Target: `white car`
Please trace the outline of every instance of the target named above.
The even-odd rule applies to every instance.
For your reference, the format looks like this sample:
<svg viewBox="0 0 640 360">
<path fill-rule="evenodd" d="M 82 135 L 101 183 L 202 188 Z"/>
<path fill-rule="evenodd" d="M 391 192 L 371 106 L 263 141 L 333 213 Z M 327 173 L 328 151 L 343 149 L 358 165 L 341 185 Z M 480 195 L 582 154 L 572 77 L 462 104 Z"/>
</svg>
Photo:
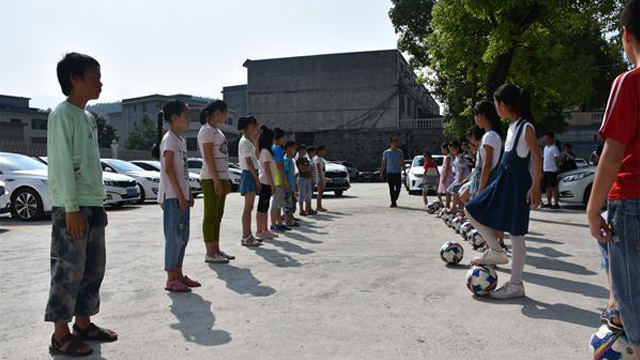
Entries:
<svg viewBox="0 0 640 360">
<path fill-rule="evenodd" d="M 52 200 L 48 185 L 47 166 L 40 162 L 28 156 L 14 153 L 0 152 L 0 181 L 3 181 L 7 190 L 11 193 L 10 200 L 11 202 L 10 209 L 12 216 L 27 221 L 40 219 L 47 213 L 51 212 L 52 206 Z"/>
<path fill-rule="evenodd" d="M 323 192 L 329 192 L 333 191 L 336 197 L 341 197 L 344 192 L 348 190 L 351 186 L 349 173 L 346 167 L 342 165 L 328 161 L 326 161 L 325 166 L 325 187 Z M 314 192 L 317 192 L 317 188 L 314 186 Z"/>
<path fill-rule="evenodd" d="M 6 187 L 4 181 L 0 181 L 0 215 L 8 213 L 11 211 L 10 205 L 11 205 L 10 197 L 10 193 Z"/>
<path fill-rule="evenodd" d="M 587 166 L 566 172 L 558 175 L 558 180 L 559 201 L 566 203 L 583 204 L 587 205 L 589 198 L 597 167 L 593 166 Z"/>
<path fill-rule="evenodd" d="M 410 194 L 421 194 L 424 186 L 424 155 L 419 155 L 414 158 L 410 168 L 408 169 L 406 177 L 405 187 Z M 427 174 L 427 189 L 429 194 L 434 194 L 437 192 L 438 182 L 438 176 L 434 168 L 431 173 Z M 437 159 L 433 161 L 437 163 Z"/>
<path fill-rule="evenodd" d="M 159 161 L 151 160 L 135 160 L 129 162 L 140 167 L 145 170 L 150 171 L 161 172 L 161 165 Z M 199 173 L 189 172 L 189 183 L 192 194 L 196 197 L 202 193 L 202 189 L 200 183 L 200 177 Z"/>
<path fill-rule="evenodd" d="M 141 194 L 140 187 L 134 178 L 125 175 L 107 172 L 103 172 L 103 182 L 105 186 L 105 196 L 103 200 L 103 205 L 105 206 L 120 207 L 126 204 L 135 203 L 139 202 Z"/>
<path fill-rule="evenodd" d="M 229 171 L 228 171 L 230 179 L 231 185 L 231 191 L 236 191 L 239 189 L 242 170 L 236 164 L 230 163 L 229 166 Z M 204 159 L 199 158 L 188 158 L 188 171 L 199 174 L 202 168 Z"/>
<path fill-rule="evenodd" d="M 158 190 L 160 179 L 158 172 L 152 171 L 147 171 L 133 164 L 126 161 L 115 159 L 102 159 L 101 161 L 104 172 L 120 174 L 128 176 L 135 179 L 140 189 L 140 194 L 139 203 L 143 203 L 148 200 L 153 200 L 157 199 Z"/>
</svg>

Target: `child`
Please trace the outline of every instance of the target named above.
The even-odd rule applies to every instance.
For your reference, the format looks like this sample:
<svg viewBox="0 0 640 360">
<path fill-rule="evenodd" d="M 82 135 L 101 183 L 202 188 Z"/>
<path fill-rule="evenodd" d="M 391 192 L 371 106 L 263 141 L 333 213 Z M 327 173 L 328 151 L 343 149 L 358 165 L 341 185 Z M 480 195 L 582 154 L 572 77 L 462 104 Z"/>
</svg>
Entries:
<svg viewBox="0 0 640 360">
<path fill-rule="evenodd" d="M 167 280 L 165 290 L 173 292 L 188 292 L 193 287 L 202 286 L 199 282 L 191 279 L 182 273 L 182 266 L 186 248 L 189 238 L 190 207 L 194 207 L 194 199 L 190 191 L 187 161 L 188 156 L 186 142 L 182 135 L 189 128 L 189 109 L 183 101 L 173 100 L 165 104 L 163 108 L 163 117 L 170 125 L 169 131 L 164 135 L 160 145 L 161 174 L 158 195 L 158 201 L 161 205 L 164 215 L 165 257 L 165 271 L 167 271 Z"/>
<path fill-rule="evenodd" d="M 633 349 L 636 359 L 640 360 L 640 279 L 640 241 L 638 237 L 640 221 L 640 113 L 640 18 L 640 0 L 629 0 L 620 15 L 623 29 L 622 40 L 624 49 L 628 59 L 635 64 L 635 68 L 618 76 L 613 84 L 600 130 L 600 134 L 605 142 L 598 166 L 587 210 L 588 220 L 591 233 L 604 248 L 608 256 L 611 291 L 615 300 L 609 302 L 605 313 L 615 313 L 616 305 L 628 340 Z M 607 221 L 599 214 L 606 199 L 608 202 Z"/>
<path fill-rule="evenodd" d="M 558 164 L 561 158 L 561 154 L 555 140 L 553 132 L 549 132 L 544 134 L 545 147 L 543 153 L 543 181 L 547 197 L 547 204 L 542 205 L 543 208 L 548 208 L 559 209 L 558 198 L 558 184 L 557 180 L 558 170 Z M 555 200 L 555 204 L 551 203 Z"/>
<path fill-rule="evenodd" d="M 276 167 L 275 178 L 275 189 L 273 193 L 273 199 L 271 205 L 271 231 L 278 232 L 290 231 L 292 229 L 284 225 L 281 213 L 281 209 L 286 205 L 286 201 L 285 196 L 286 192 L 290 190 L 288 181 L 285 181 L 284 172 L 284 155 L 283 146 L 286 140 L 285 132 L 279 128 L 274 128 L 274 138 L 272 146 L 272 152 Z"/>
<path fill-rule="evenodd" d="M 511 234 L 513 259 L 510 281 L 499 289 L 491 293 L 491 297 L 498 299 L 507 299 L 525 296 L 525 292 L 522 277 L 526 252 L 524 235 L 528 232 L 529 214 L 531 208 L 536 208 L 540 202 L 541 155 L 533 125 L 528 122 L 532 119 L 529 95 L 527 91 L 511 84 L 504 84 L 495 92 L 494 97 L 496 110 L 501 117 L 511 120 L 505 145 L 505 151 L 496 178 L 488 186 L 466 205 L 466 214 L 472 224 L 480 233 L 490 247 L 488 251 L 473 259 L 471 263 L 475 265 L 495 265 L 508 263 L 508 258 L 496 239 L 496 231 L 506 231 Z M 530 158 L 533 158 L 533 173 L 530 173 Z"/>
<path fill-rule="evenodd" d="M 446 208 L 450 208 L 451 198 L 450 194 L 446 191 L 453 181 L 453 175 L 451 166 L 454 159 L 449 150 L 448 143 L 444 142 L 441 146 L 442 153 L 445 157 L 442 166 L 443 170 L 440 176 L 438 190 L 438 199 L 441 203 L 445 204 Z M 444 196 L 446 201 L 441 198 Z"/>
<path fill-rule="evenodd" d="M 322 204 L 323 194 L 326 182 L 325 175 L 326 163 L 324 159 L 326 151 L 325 145 L 320 145 L 316 150 L 316 155 L 313 159 L 313 162 L 316 169 L 317 183 L 317 199 L 316 212 L 327 212 L 327 209 L 323 208 Z"/>
<path fill-rule="evenodd" d="M 477 173 L 478 173 L 482 170 L 476 166 L 467 177 L 463 180 L 463 184 L 460 188 L 458 192 L 453 195 L 454 203 L 461 209 L 471 196 L 471 187 Z M 484 130 L 477 125 L 473 125 L 467 130 L 467 134 L 469 153 L 470 156 L 478 156 L 478 150 L 481 140 L 485 133 Z"/>
<path fill-rule="evenodd" d="M 455 159 L 452 166 L 453 168 L 453 177 L 454 179 L 450 186 L 447 188 L 447 192 L 451 197 L 456 196 L 460 188 L 463 184 L 470 172 L 468 163 L 463 152 L 459 143 L 454 141 L 449 144 L 449 149 L 450 153 Z M 453 199 L 455 200 L 452 205 L 450 210 L 455 211 L 459 210 L 459 206 L 460 204 L 458 199 Z"/>
<path fill-rule="evenodd" d="M 115 332 L 95 326 L 90 317 L 99 313 L 100 297 L 99 293 L 105 270 L 105 228 L 108 221 L 103 206 L 104 191 L 96 122 L 94 117 L 84 109 L 88 101 L 98 99 L 102 88 L 100 66 L 93 57 L 77 53 L 67 53 L 57 66 L 57 77 L 66 100 L 58 105 L 49 115 L 47 133 L 48 181 L 53 203 L 52 216 L 52 230 L 50 272 L 51 276 L 49 297 L 44 320 L 55 324 L 49 351 L 51 355 L 88 356 L 94 351 L 83 341 L 113 342 L 119 338 Z M 72 335 L 67 325 L 75 315 Z"/>
<path fill-rule="evenodd" d="M 315 159 L 317 152 L 315 147 L 311 146 L 307 150 L 307 158 L 309 159 L 310 167 L 310 185 L 309 204 L 308 211 L 307 211 L 309 215 L 316 215 L 318 211 L 311 209 L 311 199 L 313 195 L 314 190 L 316 190 L 318 181 L 318 174 L 317 167 L 315 164 Z"/>
<path fill-rule="evenodd" d="M 210 263 L 226 263 L 236 258 L 221 251 L 219 244 L 221 222 L 223 217 L 226 197 L 230 190 L 230 183 L 228 170 L 229 166 L 229 159 L 227 139 L 224 134 L 217 126 L 226 122 L 227 116 L 227 104 L 221 100 L 211 101 L 201 112 L 200 121 L 202 125 L 198 134 L 198 143 L 200 151 L 204 159 L 203 166 L 201 170 L 201 182 L 204 198 L 203 236 L 206 249 L 205 262 Z"/>
<path fill-rule="evenodd" d="M 470 197 L 473 198 L 487 186 L 495 177 L 500 159 L 502 148 L 502 141 L 498 131 L 500 124 L 500 118 L 496 112 L 494 104 L 489 101 L 484 100 L 477 103 L 473 109 L 474 119 L 478 127 L 484 130 L 478 149 L 476 157 L 476 164 L 474 174 L 470 186 Z"/>
<path fill-rule="evenodd" d="M 264 125 L 258 140 L 259 154 L 259 180 L 261 184 L 256 218 L 257 224 L 257 231 L 256 235 L 259 240 L 278 238 L 278 235 L 268 230 L 268 218 L 269 206 L 272 194 L 272 189 L 276 189 L 275 180 L 275 174 L 277 170 L 272 153 L 274 137 L 274 132 Z"/>
<path fill-rule="evenodd" d="M 426 208 L 428 204 L 428 189 L 427 184 L 432 183 L 434 179 L 437 180 L 440 175 L 436 164 L 432 158 L 431 152 L 425 150 L 423 156 L 424 175 L 423 176 L 423 202 Z"/>
<path fill-rule="evenodd" d="M 285 192 L 285 204 L 284 208 L 285 214 L 285 226 L 299 226 L 298 222 L 295 222 L 293 214 L 295 213 L 296 207 L 296 202 L 294 190 L 295 190 L 295 164 L 293 158 L 296 151 L 296 143 L 293 141 L 287 141 L 284 146 L 285 155 L 284 160 L 285 180 L 288 184 L 287 189 Z"/>
<path fill-rule="evenodd" d="M 260 245 L 260 241 L 253 236 L 251 228 L 251 215 L 254 206 L 256 195 L 261 189 L 258 172 L 259 168 L 255 143 L 259 134 L 257 120 L 254 116 L 244 116 L 239 118 L 238 123 L 238 129 L 243 135 L 238 145 L 239 163 L 242 170 L 240 189 L 240 193 L 244 198 L 244 208 L 242 218 L 242 224 L 243 232 L 241 241 L 241 245 L 246 246 L 256 246 Z"/>
<path fill-rule="evenodd" d="M 311 214 L 311 185 L 310 181 L 311 175 L 311 168 L 309 159 L 306 155 L 307 151 L 307 147 L 303 144 L 299 144 L 298 151 L 298 157 L 296 161 L 296 165 L 298 169 L 298 197 L 300 212 L 300 216 L 306 216 Z"/>
</svg>

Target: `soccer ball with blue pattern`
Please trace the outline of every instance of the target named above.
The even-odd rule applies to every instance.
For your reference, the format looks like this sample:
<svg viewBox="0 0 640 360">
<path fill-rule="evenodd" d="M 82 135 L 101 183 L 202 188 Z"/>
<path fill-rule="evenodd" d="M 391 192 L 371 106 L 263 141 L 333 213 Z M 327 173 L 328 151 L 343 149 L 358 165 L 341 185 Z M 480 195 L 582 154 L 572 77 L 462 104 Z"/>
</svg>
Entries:
<svg viewBox="0 0 640 360">
<path fill-rule="evenodd" d="M 487 296 L 496 288 L 498 279 L 497 274 L 492 268 L 484 266 L 474 266 L 468 270 L 466 276 L 466 280 L 467 288 L 474 294 L 478 296 Z"/>
<path fill-rule="evenodd" d="M 466 220 L 461 216 L 456 216 L 453 221 L 452 226 L 455 231 L 459 233 L 462 225 Z"/>
<path fill-rule="evenodd" d="M 447 217 L 445 218 L 445 222 L 449 227 L 453 227 L 453 222 L 456 216 L 454 213 L 448 213 Z"/>
<path fill-rule="evenodd" d="M 463 239 L 466 240 L 467 240 L 467 236 L 470 231 L 473 230 L 473 225 L 469 222 L 467 221 L 461 225 L 460 230 L 459 232 Z"/>
<path fill-rule="evenodd" d="M 633 352 L 624 333 L 616 332 L 612 332 L 607 325 L 603 325 L 591 336 L 590 343 L 590 348 L 594 355 L 593 359 L 600 360 L 635 360 Z"/>
<path fill-rule="evenodd" d="M 486 242 L 480 233 L 479 233 L 477 229 L 473 229 L 475 230 L 470 231 L 467 236 L 468 241 L 471 245 L 474 250 L 477 251 L 481 250 L 485 246 Z"/>
<path fill-rule="evenodd" d="M 445 263 L 453 265 L 458 264 L 462 260 L 464 251 L 462 246 L 460 244 L 453 242 L 447 242 L 440 248 L 440 254 L 441 258 Z"/>
</svg>

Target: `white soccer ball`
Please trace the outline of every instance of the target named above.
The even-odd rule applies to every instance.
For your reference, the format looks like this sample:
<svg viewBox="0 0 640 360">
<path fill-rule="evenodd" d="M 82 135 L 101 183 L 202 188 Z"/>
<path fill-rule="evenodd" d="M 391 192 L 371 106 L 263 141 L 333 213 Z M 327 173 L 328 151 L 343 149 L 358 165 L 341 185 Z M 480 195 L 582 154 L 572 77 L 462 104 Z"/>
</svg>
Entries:
<svg viewBox="0 0 640 360">
<path fill-rule="evenodd" d="M 452 226 L 453 224 L 453 229 L 457 232 L 459 232 L 462 224 L 466 221 L 465 220 L 462 216 L 457 216 L 454 220 Z"/>
<path fill-rule="evenodd" d="M 485 246 L 486 242 L 482 236 L 478 231 L 476 228 L 468 233 L 467 238 L 473 249 L 477 251 L 481 250 Z"/>
<path fill-rule="evenodd" d="M 467 221 L 463 223 L 460 228 L 460 234 L 463 238 L 463 239 L 467 240 L 467 236 L 470 231 L 473 230 L 473 227 L 471 223 Z"/>
<path fill-rule="evenodd" d="M 454 265 L 459 263 L 462 260 L 464 251 L 462 246 L 460 244 L 453 242 L 447 242 L 440 248 L 440 254 L 441 258 L 445 263 Z"/>
<path fill-rule="evenodd" d="M 492 268 L 484 266 L 474 266 L 468 270 L 466 274 L 466 284 L 468 289 L 474 294 L 478 296 L 487 296 L 496 288 L 498 279 L 497 274 Z"/>
<path fill-rule="evenodd" d="M 601 325 L 598 329 L 591 337 L 590 342 L 590 349 L 594 354 L 594 359 L 611 360 L 634 360 L 633 350 L 629 345 L 626 335 L 623 333 L 611 331 L 607 325 Z"/>
</svg>

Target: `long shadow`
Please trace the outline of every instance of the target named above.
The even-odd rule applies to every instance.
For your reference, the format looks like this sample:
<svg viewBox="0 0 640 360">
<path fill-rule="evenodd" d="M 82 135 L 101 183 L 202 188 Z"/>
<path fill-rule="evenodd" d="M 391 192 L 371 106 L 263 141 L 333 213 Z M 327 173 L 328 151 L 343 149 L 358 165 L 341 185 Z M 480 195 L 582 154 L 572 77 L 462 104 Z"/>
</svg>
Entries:
<svg viewBox="0 0 640 360">
<path fill-rule="evenodd" d="M 252 273 L 250 269 L 245 269 L 236 267 L 230 264 L 210 264 L 209 267 L 216 272 L 218 278 L 222 280 L 226 283 L 227 288 L 239 294 L 248 294 L 257 297 L 265 297 L 273 295 L 276 291 L 272 287 L 261 285 L 261 281 L 256 278 Z"/>
<path fill-rule="evenodd" d="M 107 207 L 104 209 L 110 212 L 125 212 L 139 209 L 142 206 L 124 205 L 126 206 L 118 207 Z"/>
<path fill-rule="evenodd" d="M 304 235 L 298 233 L 288 232 L 283 235 L 288 238 L 313 244 L 320 244 L 324 242 L 318 240 L 314 240 Z M 328 234 L 323 232 L 309 231 L 302 231 L 301 229 L 297 229 L 301 232 L 310 232 L 316 234 Z"/>
<path fill-rule="evenodd" d="M 302 265 L 299 261 L 292 257 L 286 254 L 283 254 L 278 251 L 274 249 L 268 249 L 263 246 L 261 247 L 249 248 L 254 250 L 256 254 L 260 256 L 267 261 L 278 267 L 286 268 L 291 267 L 298 267 Z"/>
<path fill-rule="evenodd" d="M 217 346 L 229 343 L 231 340 L 231 335 L 227 332 L 223 330 L 214 330 L 215 317 L 211 309 L 211 302 L 204 300 L 200 295 L 191 292 L 189 293 L 170 293 L 168 294 L 172 301 L 170 308 L 171 312 L 176 316 L 178 322 L 170 325 L 172 329 L 179 330 L 187 341 L 196 343 L 205 346 Z"/>
<path fill-rule="evenodd" d="M 558 245 L 563 244 L 562 242 L 539 237 L 527 236 L 529 235 L 525 236 L 526 241 L 533 242 L 535 242 L 547 244 L 554 244 Z"/>
<path fill-rule="evenodd" d="M 576 227 L 582 227 L 589 228 L 588 224 L 571 223 L 567 222 L 557 221 L 545 219 L 530 218 L 531 221 L 554 224 L 563 225 L 573 226 Z"/>
<path fill-rule="evenodd" d="M 571 255 L 561 252 L 549 247 L 535 248 L 531 247 L 527 247 L 527 252 L 539 254 L 554 258 L 569 257 L 571 257 Z"/>
<path fill-rule="evenodd" d="M 525 316 L 536 319 L 545 319 L 565 322 L 592 328 L 596 327 L 599 322 L 599 314 L 595 312 L 586 310 L 562 303 L 549 304 L 529 298 L 524 298 L 505 300 L 496 300 L 486 297 L 475 297 L 476 300 L 488 303 L 497 304 L 507 304 L 522 305 L 521 313 Z"/>
<path fill-rule="evenodd" d="M 398 206 L 397 209 L 404 210 L 419 211 L 423 211 L 425 210 L 421 208 L 417 208 L 402 206 Z"/>
<path fill-rule="evenodd" d="M 309 230 L 308 226 L 305 224 L 295 230 L 298 232 L 303 233 L 309 233 L 319 235 L 326 235 L 329 233 L 325 232 L 321 232 L 310 229 Z M 287 236 L 291 238 L 290 233 L 287 233 Z M 313 241 L 306 241 L 309 242 L 315 242 Z"/>
<path fill-rule="evenodd" d="M 587 269 L 586 267 L 550 257 L 543 257 L 531 256 L 527 255 L 525 263 L 528 265 L 533 266 L 539 269 L 545 269 L 547 270 L 564 272 L 581 275 L 597 275 L 597 273 Z"/>
<path fill-rule="evenodd" d="M 307 249 L 295 244 L 285 241 L 274 239 L 266 239 L 264 242 L 280 247 L 283 251 L 291 252 L 303 255 L 314 253 L 314 251 Z M 288 234 L 284 235 L 288 237 Z"/>
<path fill-rule="evenodd" d="M 345 213 L 337 211 L 330 211 L 329 213 L 333 215 L 344 216 L 351 216 L 354 214 L 349 213 Z"/>
<path fill-rule="evenodd" d="M 0 218 L 0 225 L 7 226 L 51 226 L 52 223 L 50 215 L 47 215 L 43 218 L 38 220 L 30 221 L 24 221 L 17 218 L 13 218 L 9 217 Z"/>
<path fill-rule="evenodd" d="M 527 272 L 523 272 L 523 281 L 555 289 L 560 291 L 564 291 L 583 295 L 589 297 L 601 299 L 608 299 L 609 295 L 609 290 L 601 286 L 589 283 L 581 282 L 565 279 Z M 499 267 L 495 270 L 502 273 L 510 273 L 506 270 Z"/>
</svg>

